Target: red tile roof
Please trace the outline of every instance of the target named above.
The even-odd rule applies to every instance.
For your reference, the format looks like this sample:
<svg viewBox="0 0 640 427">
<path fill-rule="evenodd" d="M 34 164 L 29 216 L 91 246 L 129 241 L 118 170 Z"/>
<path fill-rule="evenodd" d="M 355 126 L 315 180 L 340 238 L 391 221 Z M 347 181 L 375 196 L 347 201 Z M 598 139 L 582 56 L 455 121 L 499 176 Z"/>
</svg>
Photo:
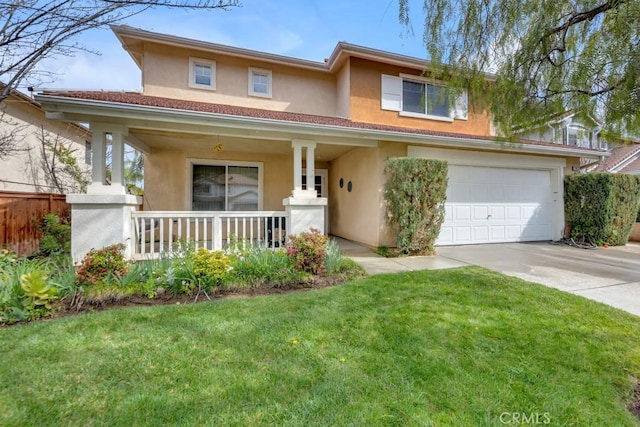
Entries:
<svg viewBox="0 0 640 427">
<path fill-rule="evenodd" d="M 147 96 L 137 92 L 91 91 L 44 91 L 43 95 L 134 105 L 217 114 L 223 115 L 254 118 L 267 120 L 293 122 L 341 127 L 355 129 L 374 130 L 412 134 L 481 140 L 486 141 L 499 141 L 496 137 L 435 131 L 422 129 L 358 122 L 343 118 L 279 111 L 194 101 L 152 96 Z M 559 144 L 528 140 L 521 140 L 520 142 L 534 145 L 549 146 L 560 148 Z M 589 151 L 591 149 L 572 146 L 567 148 Z"/>
<path fill-rule="evenodd" d="M 618 166 L 633 156 L 640 154 L 640 144 L 633 144 L 616 147 L 611 152 L 611 156 L 605 159 L 596 167 L 595 171 L 600 172 L 609 172 L 615 170 L 617 166 Z M 625 170 L 628 166 L 624 168 Z"/>
</svg>

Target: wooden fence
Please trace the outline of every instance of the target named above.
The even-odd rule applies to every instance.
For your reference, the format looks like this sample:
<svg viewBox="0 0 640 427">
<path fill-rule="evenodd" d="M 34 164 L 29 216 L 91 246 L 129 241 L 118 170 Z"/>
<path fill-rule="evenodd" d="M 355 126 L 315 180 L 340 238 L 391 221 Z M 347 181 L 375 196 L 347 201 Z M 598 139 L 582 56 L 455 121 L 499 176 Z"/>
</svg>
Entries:
<svg viewBox="0 0 640 427">
<path fill-rule="evenodd" d="M 52 212 L 68 219 L 70 218 L 70 205 L 66 203 L 66 196 L 57 194 L 4 192 L 0 191 L 0 247 L 8 249 L 20 255 L 30 255 L 39 248 L 39 239 L 38 224 L 46 213 Z"/>
</svg>

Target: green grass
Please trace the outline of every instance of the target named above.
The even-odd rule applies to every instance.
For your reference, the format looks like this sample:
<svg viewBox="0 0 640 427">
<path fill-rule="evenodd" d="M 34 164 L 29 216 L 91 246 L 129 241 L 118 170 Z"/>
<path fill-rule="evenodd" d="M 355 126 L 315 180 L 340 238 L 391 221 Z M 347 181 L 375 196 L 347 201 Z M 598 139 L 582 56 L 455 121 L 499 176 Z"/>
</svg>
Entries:
<svg viewBox="0 0 640 427">
<path fill-rule="evenodd" d="M 625 408 L 632 391 L 632 377 L 640 377 L 640 319 L 591 301 L 475 267 L 374 276 L 335 288 L 273 296 L 222 300 L 211 303 L 116 310 L 0 329 L 0 425 L 311 425 L 454 425 L 458 426 L 499 425 L 501 413 L 539 414 L 540 422 L 546 413 L 552 425 L 635 426 L 640 424 Z"/>
</svg>

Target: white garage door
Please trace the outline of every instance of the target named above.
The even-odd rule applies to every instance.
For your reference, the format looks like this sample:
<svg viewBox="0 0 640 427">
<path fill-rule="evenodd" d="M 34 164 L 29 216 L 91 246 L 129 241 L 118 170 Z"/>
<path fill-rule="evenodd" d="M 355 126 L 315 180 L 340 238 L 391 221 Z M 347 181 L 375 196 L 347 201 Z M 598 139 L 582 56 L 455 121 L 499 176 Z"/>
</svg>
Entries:
<svg viewBox="0 0 640 427">
<path fill-rule="evenodd" d="M 549 170 L 533 170 L 449 165 L 449 178 L 445 219 L 436 245 L 445 245 L 550 240 L 552 236 L 552 194 Z"/>
</svg>

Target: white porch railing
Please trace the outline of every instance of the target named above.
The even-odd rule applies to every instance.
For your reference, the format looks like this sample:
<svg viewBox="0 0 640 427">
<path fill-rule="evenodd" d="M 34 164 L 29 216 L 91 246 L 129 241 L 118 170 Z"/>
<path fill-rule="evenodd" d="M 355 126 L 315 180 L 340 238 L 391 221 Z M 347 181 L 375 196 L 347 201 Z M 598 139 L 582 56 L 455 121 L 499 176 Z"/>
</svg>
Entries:
<svg viewBox="0 0 640 427">
<path fill-rule="evenodd" d="M 133 211 L 132 216 L 132 252 L 134 260 L 157 257 L 162 253 L 171 250 L 177 242 L 188 242 L 194 245 L 195 249 L 202 247 L 213 250 L 220 250 L 231 239 L 236 239 L 246 245 L 269 247 L 278 247 L 283 245 L 287 234 L 288 218 L 287 212 L 271 211 L 229 212 L 197 211 Z"/>
</svg>

